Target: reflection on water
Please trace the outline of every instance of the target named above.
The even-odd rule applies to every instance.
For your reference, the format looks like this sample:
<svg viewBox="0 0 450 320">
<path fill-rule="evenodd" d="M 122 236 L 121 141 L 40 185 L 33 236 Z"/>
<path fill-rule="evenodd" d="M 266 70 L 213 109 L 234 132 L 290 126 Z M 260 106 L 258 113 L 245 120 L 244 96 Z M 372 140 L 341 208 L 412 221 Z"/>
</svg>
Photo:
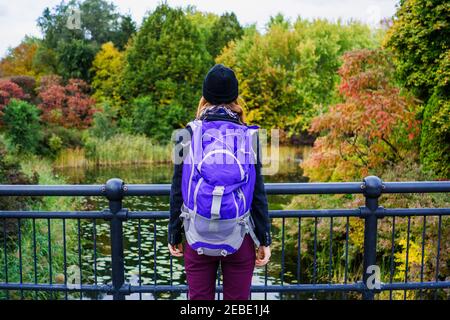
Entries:
<svg viewBox="0 0 450 320">
<path fill-rule="evenodd" d="M 185 284 L 186 280 L 182 260 L 170 257 L 167 248 L 167 220 L 160 220 L 156 221 L 145 219 L 139 220 L 129 220 L 124 223 L 124 243 L 126 280 L 133 285 L 168 285 Z M 173 172 L 171 163 L 146 166 L 130 166 L 95 168 L 70 168 L 60 169 L 56 172 L 65 177 L 67 183 L 80 184 L 102 184 L 112 177 L 122 178 L 127 183 L 139 183 L 143 184 L 160 183 L 170 183 Z M 111 283 L 111 271 L 109 222 L 91 221 L 82 222 L 82 229 L 83 283 L 91 283 L 106 284 Z M 288 157 L 279 163 L 279 169 L 278 174 L 264 177 L 266 182 L 302 182 L 306 181 L 299 164 L 303 155 L 304 149 L 293 149 Z M 155 196 L 153 197 L 129 197 L 124 199 L 123 207 L 135 211 L 169 210 L 169 196 Z M 133 294 L 126 299 L 186 299 L 186 295 L 178 293 L 159 293 L 155 294 Z M 280 256 L 280 252 L 273 252 L 272 267 L 267 278 L 267 284 L 280 284 L 279 278 L 280 268 L 276 266 Z M 90 210 L 97 210 L 107 208 L 108 204 L 107 199 L 100 197 L 90 197 L 85 199 L 86 208 Z M 269 204 L 271 209 L 278 209 L 281 205 L 290 201 L 291 196 L 269 196 Z M 253 285 L 264 284 L 266 270 L 262 268 L 256 268 L 253 280 Z M 264 299 L 264 293 L 252 293 L 252 299 Z M 88 298 L 110 299 L 110 296 L 98 296 L 86 294 Z M 267 293 L 267 299 L 279 299 L 279 294 Z M 97 249 L 94 256 L 94 245 Z"/>
</svg>

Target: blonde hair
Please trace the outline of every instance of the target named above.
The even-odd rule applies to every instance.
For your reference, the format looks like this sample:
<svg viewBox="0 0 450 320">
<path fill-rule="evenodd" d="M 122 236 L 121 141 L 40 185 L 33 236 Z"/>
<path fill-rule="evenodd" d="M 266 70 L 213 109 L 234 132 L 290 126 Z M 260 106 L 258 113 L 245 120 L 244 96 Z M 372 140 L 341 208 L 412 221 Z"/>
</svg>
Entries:
<svg viewBox="0 0 450 320">
<path fill-rule="evenodd" d="M 245 113 L 244 108 L 240 105 L 244 102 L 242 101 L 238 102 L 239 98 L 234 101 L 230 103 L 226 104 L 220 104 L 223 106 L 227 108 L 235 113 L 239 116 L 240 121 L 244 124 L 245 124 Z M 196 118 L 199 119 L 203 111 L 209 107 L 213 106 L 214 105 L 209 102 L 202 96 L 199 102 L 198 108 L 197 109 Z"/>
</svg>

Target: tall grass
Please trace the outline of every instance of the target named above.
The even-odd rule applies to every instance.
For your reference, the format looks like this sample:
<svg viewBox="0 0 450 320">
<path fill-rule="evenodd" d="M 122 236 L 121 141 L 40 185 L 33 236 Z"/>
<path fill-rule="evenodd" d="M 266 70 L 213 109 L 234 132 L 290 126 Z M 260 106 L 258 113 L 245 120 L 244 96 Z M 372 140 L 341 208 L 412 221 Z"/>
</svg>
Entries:
<svg viewBox="0 0 450 320">
<path fill-rule="evenodd" d="M 87 139 L 84 149 L 67 149 L 62 151 L 56 159 L 54 163 L 55 167 L 73 167 L 90 166 L 94 165 L 99 166 L 111 166 L 133 164 L 144 164 L 168 162 L 171 161 L 172 148 L 172 144 L 155 144 L 148 137 L 141 135 L 136 135 L 118 134 L 108 139 L 91 137 Z"/>
<path fill-rule="evenodd" d="M 3 236 L 3 230 L 0 230 L 0 277 L 1 281 L 31 283 L 64 283 L 64 269 L 73 270 L 72 266 L 77 266 L 77 233 L 75 221 L 71 220 L 39 219 L 18 219 L 15 223 L 16 231 L 8 233 L 6 237 Z M 30 175 L 38 172 L 40 184 L 65 184 L 64 180 L 52 173 L 51 162 L 34 157 L 30 157 L 22 161 L 22 169 L 25 174 Z M 80 209 L 81 205 L 80 200 L 66 197 L 44 197 L 39 201 L 33 202 L 31 210 L 48 211 L 52 210 L 59 211 L 67 211 Z M 32 299 L 61 298 L 64 293 L 59 293 L 23 291 L 0 291 L 0 299 L 22 299 Z M 66 236 L 65 243 L 63 237 L 65 231 Z M 64 256 L 64 246 L 67 249 Z M 19 227 L 21 232 L 19 237 Z M 70 270 L 67 275 L 70 276 Z M 4 249 L 6 246 L 6 254 Z"/>
</svg>

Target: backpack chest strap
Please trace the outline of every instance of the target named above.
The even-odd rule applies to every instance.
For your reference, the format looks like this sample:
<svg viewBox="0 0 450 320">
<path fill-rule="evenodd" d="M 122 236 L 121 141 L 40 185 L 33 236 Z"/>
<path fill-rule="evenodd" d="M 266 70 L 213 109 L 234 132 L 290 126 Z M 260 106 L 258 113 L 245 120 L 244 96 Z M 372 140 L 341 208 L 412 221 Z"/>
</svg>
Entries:
<svg viewBox="0 0 450 320">
<path fill-rule="evenodd" d="M 211 215 L 211 219 L 217 220 L 220 219 L 220 211 L 222 199 L 224 192 L 225 187 L 223 186 L 215 186 L 213 192 L 212 191 L 213 199 L 212 197 Z"/>
</svg>

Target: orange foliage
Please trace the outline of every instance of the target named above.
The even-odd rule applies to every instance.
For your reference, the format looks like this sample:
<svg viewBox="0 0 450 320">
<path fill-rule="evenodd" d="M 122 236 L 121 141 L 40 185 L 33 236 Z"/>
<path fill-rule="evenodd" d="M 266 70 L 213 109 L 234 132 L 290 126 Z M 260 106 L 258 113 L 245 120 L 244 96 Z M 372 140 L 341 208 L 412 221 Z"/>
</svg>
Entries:
<svg viewBox="0 0 450 320">
<path fill-rule="evenodd" d="M 341 82 L 338 90 L 344 102 L 329 107 L 328 112 L 313 119 L 309 132 L 323 134 L 315 142 L 311 155 L 302 165 L 307 175 L 313 180 L 332 180 L 336 181 L 364 176 L 370 172 L 380 170 L 386 163 L 394 163 L 404 158 L 411 150 L 412 141 L 419 135 L 419 123 L 416 119 L 416 103 L 412 97 L 401 94 L 399 89 L 392 84 L 394 69 L 387 54 L 380 50 L 369 50 L 365 49 L 350 52 L 343 55 L 344 62 L 339 71 Z"/>
<path fill-rule="evenodd" d="M 27 42 L 25 41 L 16 47 L 10 50 L 9 54 L 4 58 L 0 62 L 0 76 L 2 77 L 19 75 L 38 76 L 33 68 L 33 59 L 38 48 L 38 44 L 34 42 Z"/>
</svg>

